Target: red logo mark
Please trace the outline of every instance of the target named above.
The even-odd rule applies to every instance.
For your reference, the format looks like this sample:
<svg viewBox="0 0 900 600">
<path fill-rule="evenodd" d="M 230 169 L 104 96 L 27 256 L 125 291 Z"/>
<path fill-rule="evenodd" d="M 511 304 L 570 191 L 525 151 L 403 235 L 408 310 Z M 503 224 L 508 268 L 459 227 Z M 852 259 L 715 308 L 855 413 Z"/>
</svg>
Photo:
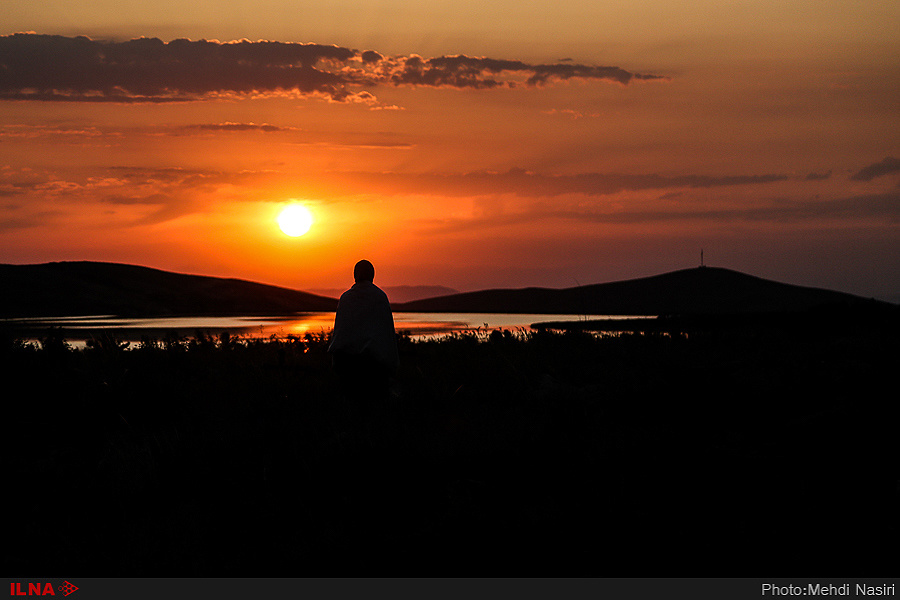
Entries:
<svg viewBox="0 0 900 600">
<path fill-rule="evenodd" d="M 56 596 L 52 583 L 29 582 L 24 584 L 21 582 L 10 582 L 10 596 L 25 596 L 36 595 L 40 596 L 49 595 Z M 65 585 L 58 586 L 58 590 L 67 596 L 80 588 L 65 580 Z"/>
<path fill-rule="evenodd" d="M 30 582 L 26 584 L 28 586 L 23 588 L 23 584 L 20 582 L 10 582 L 10 595 L 22 596 L 23 595 L 55 595 L 52 583 L 47 583 L 42 584 Z"/>
</svg>

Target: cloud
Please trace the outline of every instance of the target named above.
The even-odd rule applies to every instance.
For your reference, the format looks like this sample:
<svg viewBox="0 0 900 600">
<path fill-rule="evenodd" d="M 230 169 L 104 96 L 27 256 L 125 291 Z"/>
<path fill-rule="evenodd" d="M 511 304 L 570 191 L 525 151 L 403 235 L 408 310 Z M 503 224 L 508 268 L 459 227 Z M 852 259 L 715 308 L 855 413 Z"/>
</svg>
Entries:
<svg viewBox="0 0 900 600">
<path fill-rule="evenodd" d="M 508 193 L 524 197 L 551 197 L 566 194 L 582 194 L 590 196 L 608 195 L 624 191 L 681 188 L 704 188 L 771 183 L 790 179 L 787 175 L 776 174 L 725 176 L 688 175 L 680 176 L 666 176 L 655 174 L 619 174 L 587 173 L 572 175 L 545 175 L 519 169 L 513 169 L 504 173 L 488 172 L 477 172 L 461 174 L 419 174 L 347 172 L 338 174 L 341 187 L 335 193 L 359 193 L 370 192 L 385 195 L 409 194 L 460 196 L 471 196 Z"/>
<path fill-rule="evenodd" d="M 444 234 L 475 230 L 491 229 L 553 220 L 610 225 L 640 225 L 664 223 L 702 223 L 708 226 L 729 223 L 761 223 L 790 225 L 829 222 L 845 226 L 851 223 L 881 222 L 895 226 L 900 223 L 900 193 L 855 196 L 826 200 L 776 201 L 749 205 L 740 203 L 713 209 L 707 206 L 686 204 L 678 207 L 662 207 L 651 202 L 612 207 L 608 205 L 589 207 L 565 204 L 540 203 L 521 211 L 497 215 L 489 219 L 478 217 L 462 217 L 420 221 L 421 225 L 431 234 Z"/>
<path fill-rule="evenodd" d="M 132 225 L 154 224 L 214 208 L 217 201 L 231 190 L 270 179 L 273 173 L 266 171 L 244 171 L 234 172 L 197 169 L 134 167 L 108 167 L 104 169 L 91 169 L 89 177 L 74 171 L 65 178 L 51 171 L 0 168 L 0 197 L 16 198 L 17 203 L 0 208 L 4 220 L 17 219 L 22 207 L 34 210 L 41 206 L 66 207 L 79 206 L 86 210 L 88 206 L 134 207 Z"/>
<path fill-rule="evenodd" d="M 499 87 L 538 86 L 571 79 L 610 81 L 625 85 L 636 80 L 664 79 L 656 75 L 633 73 L 615 66 L 596 66 L 567 63 L 531 64 L 520 61 L 458 55 L 424 59 L 418 55 L 389 57 L 372 50 L 362 52 L 334 45 L 243 40 L 223 43 L 217 41 L 177 39 L 167 43 L 155 38 L 139 38 L 125 42 L 97 41 L 83 36 L 71 37 L 19 33 L 0 37 L 0 99 L 108 102 L 168 102 L 223 98 L 289 95 L 321 97 L 331 101 L 376 104 L 375 96 L 367 90 L 379 86 L 419 86 L 487 89 Z"/>
<path fill-rule="evenodd" d="M 49 213 L 42 213 L 42 214 L 19 217 L 12 218 L 6 215 L 0 222 L 0 232 L 10 232 L 22 229 L 34 228 L 39 227 L 44 224 Z"/>
<path fill-rule="evenodd" d="M 857 196 L 827 200 L 811 200 L 774 202 L 760 206 L 752 205 L 741 205 L 729 208 L 674 211 L 627 212 L 612 218 L 630 222 L 699 220 L 712 222 L 735 221 L 747 221 L 792 224 L 824 220 L 833 220 L 843 222 L 873 220 L 885 221 L 896 224 L 900 222 L 900 194 L 878 194 Z M 606 215 L 595 215 L 593 219 L 604 221 L 610 218 Z M 592 218 L 588 215 L 572 216 L 576 218 Z"/>
<path fill-rule="evenodd" d="M 195 99 L 218 93 L 249 94 L 258 91 L 295 90 L 302 93 L 322 92 L 334 96 L 342 95 L 346 77 L 317 67 L 329 61 L 344 63 L 355 55 L 353 51 L 335 46 L 242 41 L 231 43 L 179 39 L 166 43 L 154 38 L 140 38 L 125 42 L 102 42 L 83 37 L 70 37 L 29 34 L 16 34 L 0 38 L 0 63 L 4 75 L 0 84 L 0 97 L 16 99 L 88 100 L 101 101 L 163 101 Z"/>
<path fill-rule="evenodd" d="M 863 168 L 855 174 L 851 176 L 851 180 L 858 181 L 870 181 L 876 178 L 896 172 L 900 172 L 900 159 L 892 157 L 886 157 L 881 162 L 869 165 Z"/>
<path fill-rule="evenodd" d="M 47 137 L 64 138 L 93 138 L 105 135 L 101 130 L 95 127 L 68 127 L 37 125 L 8 125 L 6 126 L 0 126 L 0 139 L 35 139 Z"/>
<path fill-rule="evenodd" d="M 394 84 L 434 86 L 447 86 L 461 88 L 478 88 L 513 87 L 522 83 L 529 86 L 545 85 L 555 80 L 581 79 L 607 80 L 625 85 L 636 79 L 641 80 L 666 79 L 660 76 L 631 73 L 618 67 L 592 66 L 576 64 L 531 64 L 514 60 L 501 60 L 484 57 L 472 57 L 464 55 L 447 56 L 425 59 L 415 55 L 407 58 L 400 68 L 394 70 L 390 77 Z"/>
<path fill-rule="evenodd" d="M 193 131 L 215 131 L 238 132 L 253 131 L 266 133 L 285 132 L 291 132 L 299 130 L 294 127 L 289 127 L 266 124 L 227 122 L 222 123 L 216 123 L 189 125 L 183 126 L 182 129 Z"/>
<path fill-rule="evenodd" d="M 370 50 L 362 53 L 361 57 L 364 63 L 377 63 L 384 59 L 384 56 L 379 53 L 375 51 Z"/>
<path fill-rule="evenodd" d="M 564 115 L 574 120 L 585 118 L 598 118 L 604 115 L 601 113 L 584 113 L 584 112 L 571 109 L 550 109 L 541 112 L 548 115 L 558 115 L 556 114 Z"/>
<path fill-rule="evenodd" d="M 56 174 L 43 170 L 38 170 L 27 168 L 15 169 L 4 165 L 0 170 L 0 196 L 9 197 L 24 195 L 28 193 L 40 190 L 43 191 L 47 189 L 50 183 L 58 179 Z"/>
</svg>

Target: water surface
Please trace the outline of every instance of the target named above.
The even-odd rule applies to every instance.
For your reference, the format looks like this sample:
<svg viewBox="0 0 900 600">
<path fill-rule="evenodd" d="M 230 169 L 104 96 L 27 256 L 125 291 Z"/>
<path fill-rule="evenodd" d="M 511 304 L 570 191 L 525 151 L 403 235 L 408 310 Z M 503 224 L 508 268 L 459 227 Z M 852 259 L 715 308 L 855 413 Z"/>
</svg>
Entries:
<svg viewBox="0 0 900 600">
<path fill-rule="evenodd" d="M 67 317 L 5 319 L 0 322 L 29 339 L 40 339 L 50 327 L 59 327 L 66 339 L 77 344 L 104 332 L 113 333 L 117 338 L 128 341 L 139 341 L 142 337 L 161 338 L 169 334 L 191 336 L 201 333 L 216 336 L 224 332 L 238 336 L 258 338 L 301 336 L 307 333 L 328 333 L 333 327 L 335 312 L 303 313 L 286 316 L 261 316 L 125 318 L 106 315 Z M 532 323 L 543 322 L 635 318 L 609 315 L 558 315 L 536 314 L 470 313 L 394 313 L 395 329 L 415 337 L 448 335 L 452 333 L 494 329 L 529 330 Z"/>
</svg>

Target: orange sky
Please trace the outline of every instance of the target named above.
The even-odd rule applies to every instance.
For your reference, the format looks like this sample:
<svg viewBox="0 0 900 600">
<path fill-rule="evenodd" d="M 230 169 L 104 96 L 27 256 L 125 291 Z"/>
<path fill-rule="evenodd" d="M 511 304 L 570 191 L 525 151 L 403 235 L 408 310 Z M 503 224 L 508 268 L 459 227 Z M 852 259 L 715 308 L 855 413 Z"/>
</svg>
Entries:
<svg viewBox="0 0 900 600">
<path fill-rule="evenodd" d="M 14 3 L 0 20 L 0 263 L 106 259 L 192 273 L 245 278 L 301 289 L 343 287 L 357 258 L 373 260 L 382 284 L 438 284 L 463 289 L 533 286 L 561 287 L 649 275 L 697 265 L 702 247 L 708 263 L 779 280 L 883 297 L 900 294 L 900 63 L 900 6 L 896 2 L 809 0 L 667 3 L 644 0 L 628 4 L 505 2 L 308 4 L 276 0 L 177 3 L 117 1 L 74 7 L 70 2 Z M 289 239 L 274 222 L 279 209 L 292 200 L 305 201 L 317 220 L 307 235 Z"/>
</svg>

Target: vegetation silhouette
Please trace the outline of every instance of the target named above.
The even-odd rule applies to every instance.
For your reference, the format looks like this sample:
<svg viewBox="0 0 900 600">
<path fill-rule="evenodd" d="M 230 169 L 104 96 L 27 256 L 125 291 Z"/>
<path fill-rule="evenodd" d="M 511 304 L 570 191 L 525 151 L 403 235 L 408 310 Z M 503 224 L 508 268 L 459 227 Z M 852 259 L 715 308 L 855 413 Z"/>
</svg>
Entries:
<svg viewBox="0 0 900 600">
<path fill-rule="evenodd" d="M 37 345 L 0 330 L 7 482 L 11 482 L 5 565 L 11 571 L 87 572 L 105 576 L 202 576 L 387 575 L 777 576 L 822 571 L 874 576 L 894 567 L 897 526 L 897 403 L 883 391 L 893 389 L 900 329 L 896 311 L 873 322 L 795 330 L 783 326 L 604 335 L 581 332 L 480 331 L 432 340 L 399 335 L 399 391 L 364 428 L 353 428 L 338 396 L 324 332 L 281 340 L 209 336 L 148 338 L 131 345 L 103 336 L 79 351 L 51 332 Z"/>
</svg>

